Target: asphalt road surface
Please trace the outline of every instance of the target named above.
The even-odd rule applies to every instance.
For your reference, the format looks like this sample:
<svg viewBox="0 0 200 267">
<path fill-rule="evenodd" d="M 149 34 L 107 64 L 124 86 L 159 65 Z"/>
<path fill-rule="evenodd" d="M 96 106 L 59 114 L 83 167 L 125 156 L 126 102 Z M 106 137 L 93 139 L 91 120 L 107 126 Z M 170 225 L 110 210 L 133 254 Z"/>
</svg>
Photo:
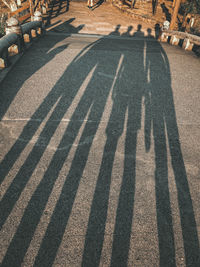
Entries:
<svg viewBox="0 0 200 267">
<path fill-rule="evenodd" d="M 181 48 L 159 43 L 149 31 L 149 35 L 139 28 L 130 35 L 127 28 L 123 35 L 117 26 L 105 35 L 94 35 L 83 33 L 68 34 L 64 31 L 51 30 L 31 47 L 22 57 L 0 85 L 0 215 L 0 258 L 2 267 L 35 266 L 91 267 L 102 266 L 123 267 L 127 266 L 170 267 L 200 267 L 199 249 L 200 227 L 200 143 L 200 60 L 192 52 L 185 52 Z"/>
</svg>

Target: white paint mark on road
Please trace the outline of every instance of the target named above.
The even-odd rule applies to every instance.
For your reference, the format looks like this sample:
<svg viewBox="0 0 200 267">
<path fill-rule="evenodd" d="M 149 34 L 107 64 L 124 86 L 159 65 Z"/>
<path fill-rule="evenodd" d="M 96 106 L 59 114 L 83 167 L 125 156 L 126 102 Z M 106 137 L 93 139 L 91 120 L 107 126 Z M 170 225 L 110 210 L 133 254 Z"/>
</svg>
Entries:
<svg viewBox="0 0 200 267">
<path fill-rule="evenodd" d="M 98 75 L 108 78 L 114 79 L 113 78 L 116 76 L 108 74 L 100 72 L 98 72 Z"/>
</svg>

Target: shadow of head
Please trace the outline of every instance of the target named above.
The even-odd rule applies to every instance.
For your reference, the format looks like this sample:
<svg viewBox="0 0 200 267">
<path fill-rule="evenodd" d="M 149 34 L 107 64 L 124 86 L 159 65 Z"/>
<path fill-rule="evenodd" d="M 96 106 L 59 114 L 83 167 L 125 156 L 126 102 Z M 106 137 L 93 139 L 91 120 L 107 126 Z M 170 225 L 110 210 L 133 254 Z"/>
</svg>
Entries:
<svg viewBox="0 0 200 267">
<path fill-rule="evenodd" d="M 111 35 L 120 35 L 119 28 L 120 30 L 121 25 L 119 24 L 115 26 L 115 30 L 114 31 L 109 34 Z"/>
<path fill-rule="evenodd" d="M 131 30 L 132 32 L 133 26 L 128 26 L 127 30 L 127 34 L 130 35 Z"/>
</svg>

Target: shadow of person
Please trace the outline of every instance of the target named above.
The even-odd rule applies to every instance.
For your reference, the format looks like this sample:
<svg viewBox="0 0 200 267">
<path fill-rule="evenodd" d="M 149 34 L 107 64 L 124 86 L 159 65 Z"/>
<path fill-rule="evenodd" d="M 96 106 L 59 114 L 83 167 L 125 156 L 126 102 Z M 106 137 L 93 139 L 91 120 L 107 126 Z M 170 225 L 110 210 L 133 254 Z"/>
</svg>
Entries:
<svg viewBox="0 0 200 267">
<path fill-rule="evenodd" d="M 141 106 L 144 84 L 144 62 L 143 58 L 144 50 L 144 40 L 121 39 L 120 42 L 124 49 L 121 57 L 119 69 L 116 82 L 114 86 L 112 95 L 113 101 L 112 110 L 106 130 L 107 139 L 105 145 L 101 165 L 95 190 L 90 213 L 84 248 L 84 252 L 82 260 L 82 266 L 99 266 L 105 231 L 111 182 L 113 165 L 118 142 L 120 137 L 125 130 L 126 133 L 123 180 L 122 182 L 117 210 L 116 221 L 113 237 L 113 244 L 111 266 L 126 266 L 128 255 L 132 220 L 135 185 L 135 158 L 137 139 L 137 133 L 140 128 L 141 120 Z"/>
<path fill-rule="evenodd" d="M 58 32 L 65 33 L 79 33 L 85 25 L 84 24 L 78 25 L 80 26 L 75 27 L 71 24 L 75 19 L 76 18 L 72 18 L 68 20 L 69 21 L 64 22 L 61 24 L 52 28 L 51 31 L 52 32 L 56 32 L 60 33 Z"/>
<path fill-rule="evenodd" d="M 171 162 L 177 189 L 178 201 L 185 254 L 186 266 L 199 266 L 199 244 L 197 232 L 197 228 L 187 176 L 183 159 L 180 142 L 175 109 L 171 84 L 171 78 L 169 62 L 166 54 L 159 42 L 152 40 L 151 32 L 149 29 L 146 45 L 146 63 L 145 72 L 147 76 L 148 86 L 147 84 L 148 92 L 144 95 L 149 99 L 145 101 L 150 105 L 151 115 L 151 123 L 145 120 L 148 129 L 152 124 L 152 129 L 154 142 L 155 162 L 155 178 L 156 200 L 157 222 L 159 246 L 160 258 L 160 266 L 176 266 L 175 253 L 175 246 L 172 213 L 168 180 L 168 172 L 167 145 L 168 145 L 171 158 Z"/>
<path fill-rule="evenodd" d="M 120 36 L 125 37 L 131 37 L 131 31 L 133 30 L 133 26 L 128 26 L 127 31 Z"/>
<path fill-rule="evenodd" d="M 120 34 L 119 30 L 121 26 L 119 23 L 117 26 L 116 24 L 115 30 L 108 35 L 111 35 L 120 36 Z"/>
<path fill-rule="evenodd" d="M 133 35 L 133 37 L 138 38 L 142 38 L 143 40 L 144 36 L 144 33 L 142 31 L 142 25 L 140 24 L 137 25 L 137 30 Z"/>
<path fill-rule="evenodd" d="M 53 48 L 56 44 L 63 40 L 65 37 L 61 36 L 51 37 L 47 34 L 40 38 L 38 42 L 33 44 L 33 48 L 26 52 L 26 56 L 23 57 L 23 62 L 24 70 L 22 73 L 22 68 L 14 68 L 11 73 L 9 73 L 6 79 L 1 83 L 0 100 L 0 107 L 1 105 L 0 114 L 0 119 L 2 119 L 14 98 L 24 82 L 30 77 L 37 71 L 43 67 L 49 62 L 58 54 L 62 52 L 64 48 L 67 48 L 67 46 L 64 46 Z M 73 29 L 74 32 L 78 32 L 85 25 L 81 25 L 78 27 Z M 72 18 L 65 22 L 65 24 L 70 24 L 76 18 Z M 37 49 L 37 53 L 42 55 L 35 57 L 35 49 L 39 47 L 41 49 Z M 8 80 L 13 82 L 14 86 L 8 85 Z M 0 180 L 3 178 L 0 174 Z M 45 41 L 48 39 L 50 40 L 49 42 Z M 18 65 L 22 63 L 19 61 Z M 30 62 L 30 57 L 31 59 L 31 65 Z M 9 90 L 6 88 L 9 87 Z"/>
<path fill-rule="evenodd" d="M 27 51 L 26 55 L 23 59 L 22 65 L 27 66 L 22 74 L 21 68 L 16 68 L 12 70 L 12 74 L 8 75 L 7 79 L 2 82 L 2 89 L 0 93 L 0 101 L 1 107 L 0 116 L 1 120 L 8 109 L 13 99 L 24 83 L 27 79 L 53 59 L 56 55 L 60 53 L 68 47 L 68 44 L 59 46 L 53 49 L 50 49 L 65 38 L 61 35 L 54 36 L 48 35 L 43 37 L 39 43 L 35 44 L 35 48 L 40 47 L 40 49 L 32 49 Z M 28 142 L 23 142 L 22 140 L 30 141 L 33 136 L 51 109 L 52 107 L 63 93 L 62 90 L 55 86 L 46 97 L 43 102 L 35 112 L 32 116 L 30 120 L 24 128 L 22 132 L 17 140 L 13 145 L 0 163 L 0 184 L 8 173 L 19 156 L 25 148 Z M 84 26 L 81 25 L 73 29 L 77 32 Z M 30 64 L 30 58 L 32 58 L 32 64 Z M 2 215 L 0 221 L 5 217 Z M 68 22 L 73 21 L 73 18 L 68 21 Z M 35 56 L 35 51 L 37 51 L 37 56 Z M 11 83 L 7 81 L 12 81 L 12 85 Z M 6 89 L 9 87 L 9 90 Z"/>
<path fill-rule="evenodd" d="M 101 119 L 108 96 L 112 87 L 113 81 L 121 54 L 120 51 L 112 53 L 113 42 L 112 38 L 101 38 L 87 46 L 77 55 L 67 68 L 63 75 L 40 106 L 33 116 L 35 118 L 39 111 L 43 111 L 46 115 L 50 110 L 49 106 L 56 105 L 50 117 L 47 121 L 35 145 L 17 174 L 3 198 L 2 206 L 3 215 L 4 219 L 8 216 L 12 208 L 18 199 L 47 147 L 50 140 L 66 112 L 71 105 L 74 98 L 79 92 L 83 82 L 87 80 L 84 90 L 75 110 L 73 111 L 72 115 L 58 146 L 40 182 L 28 203 L 17 230 L 10 244 L 3 261 L 4 266 L 13 266 L 13 264 L 20 266 L 46 205 L 55 183 L 73 145 L 82 125 L 86 121 L 68 174 L 55 208 L 43 239 L 37 256 L 35 260 L 34 266 L 51 266 L 54 261 L 68 221 L 76 194 L 88 157 L 90 149 Z M 42 140 L 46 140 L 44 146 L 38 146 Z M 109 50 L 109 54 L 105 53 L 105 49 Z M 11 200 L 10 193 L 14 193 Z M 25 127 L 31 126 L 29 122 Z"/>
</svg>

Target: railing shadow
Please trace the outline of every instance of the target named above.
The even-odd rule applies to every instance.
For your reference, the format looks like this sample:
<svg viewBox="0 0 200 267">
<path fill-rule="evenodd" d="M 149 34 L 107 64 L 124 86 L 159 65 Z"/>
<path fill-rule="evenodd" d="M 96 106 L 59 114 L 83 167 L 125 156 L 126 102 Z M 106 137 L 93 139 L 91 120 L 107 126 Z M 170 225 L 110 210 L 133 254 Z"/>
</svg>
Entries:
<svg viewBox="0 0 200 267">
<path fill-rule="evenodd" d="M 47 14 L 44 18 L 45 25 L 47 26 L 51 25 L 51 20 L 56 17 L 68 11 L 69 10 L 70 0 L 62 0 L 56 1 L 58 0 L 53 0 L 49 5 Z"/>
</svg>

